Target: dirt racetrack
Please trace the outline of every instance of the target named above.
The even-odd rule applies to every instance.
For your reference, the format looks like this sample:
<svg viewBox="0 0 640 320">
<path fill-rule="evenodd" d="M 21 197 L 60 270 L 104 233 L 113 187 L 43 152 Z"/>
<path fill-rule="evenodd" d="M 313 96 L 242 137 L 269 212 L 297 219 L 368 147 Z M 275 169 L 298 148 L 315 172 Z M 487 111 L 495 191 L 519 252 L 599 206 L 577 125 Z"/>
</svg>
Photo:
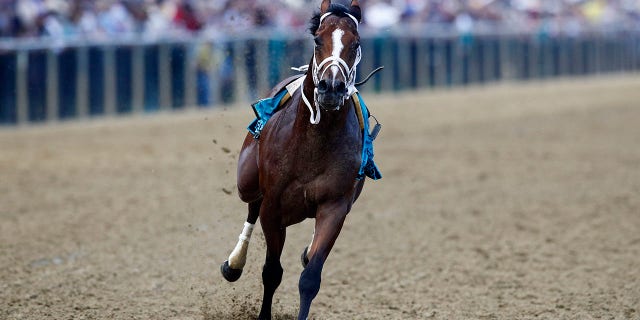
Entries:
<svg viewBox="0 0 640 320">
<path fill-rule="evenodd" d="M 384 127 L 376 143 L 376 161 L 385 177 L 379 181 L 367 181 L 362 198 L 357 202 L 324 269 L 322 289 L 312 308 L 312 319 L 640 319 L 640 77 L 614 76 L 594 79 L 499 85 L 457 90 L 364 97 Z M 247 212 L 235 190 L 235 161 L 252 112 L 247 105 L 222 111 L 201 111 L 0 130 L 0 319 L 250 319 L 256 315 L 262 292 L 260 276 L 265 244 L 260 228 L 254 233 L 244 276 L 233 285 L 222 280 L 218 267 L 234 246 Z M 299 254 L 312 235 L 312 220 L 289 228 L 282 262 L 285 272 L 274 306 L 276 319 L 293 319 L 298 303 Z"/>
</svg>

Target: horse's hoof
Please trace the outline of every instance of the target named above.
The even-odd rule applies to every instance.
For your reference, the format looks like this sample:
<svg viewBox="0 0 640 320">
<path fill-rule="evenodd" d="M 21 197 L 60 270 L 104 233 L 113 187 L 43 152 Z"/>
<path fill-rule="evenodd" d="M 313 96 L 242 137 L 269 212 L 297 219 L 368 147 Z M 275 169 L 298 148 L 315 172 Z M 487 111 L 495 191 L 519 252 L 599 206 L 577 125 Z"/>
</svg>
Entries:
<svg viewBox="0 0 640 320">
<path fill-rule="evenodd" d="M 234 282 L 238 280 L 240 277 L 242 273 L 242 269 L 232 269 L 229 265 L 228 261 L 225 261 L 221 266 L 221 272 L 223 276 L 226 280 L 230 282 Z"/>
<path fill-rule="evenodd" d="M 301 261 L 303 268 L 306 268 L 309 262 L 307 255 L 308 250 L 308 246 L 307 248 L 306 246 L 301 256 Z"/>
</svg>

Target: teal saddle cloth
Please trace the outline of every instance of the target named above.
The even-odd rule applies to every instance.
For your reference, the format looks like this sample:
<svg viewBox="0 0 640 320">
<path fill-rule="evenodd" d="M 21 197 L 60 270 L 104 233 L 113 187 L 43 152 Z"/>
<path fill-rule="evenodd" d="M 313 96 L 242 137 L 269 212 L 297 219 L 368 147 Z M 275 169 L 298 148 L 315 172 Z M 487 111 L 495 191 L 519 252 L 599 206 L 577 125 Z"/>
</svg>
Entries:
<svg viewBox="0 0 640 320">
<path fill-rule="evenodd" d="M 373 160 L 374 155 L 373 144 L 373 139 L 369 129 L 369 112 L 360 94 L 356 93 L 362 113 L 364 121 L 362 150 L 361 155 L 362 159 L 358 174 L 358 180 L 362 179 L 366 176 L 374 180 L 382 179 L 382 175 Z M 248 131 L 253 134 L 256 139 L 258 139 L 263 128 L 269 119 L 276 111 L 281 101 L 287 94 L 287 90 L 283 90 L 271 98 L 261 99 L 252 105 L 257 118 L 247 127 Z"/>
</svg>

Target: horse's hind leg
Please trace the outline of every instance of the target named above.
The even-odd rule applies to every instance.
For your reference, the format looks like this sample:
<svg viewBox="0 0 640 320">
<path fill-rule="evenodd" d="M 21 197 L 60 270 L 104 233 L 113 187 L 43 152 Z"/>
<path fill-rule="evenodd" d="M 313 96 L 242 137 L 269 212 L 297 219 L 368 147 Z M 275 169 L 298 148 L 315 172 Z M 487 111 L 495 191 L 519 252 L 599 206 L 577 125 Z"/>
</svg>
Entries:
<svg viewBox="0 0 640 320">
<path fill-rule="evenodd" d="M 249 203 L 256 201 L 262 197 L 260 190 L 259 183 L 258 154 L 258 141 L 252 135 L 248 134 L 245 139 L 238 158 L 237 177 L 238 194 L 242 201 Z M 254 218 L 257 219 L 257 214 Z"/>
<path fill-rule="evenodd" d="M 222 274 L 225 279 L 231 282 L 238 280 L 242 274 L 242 270 L 246 262 L 246 257 L 250 239 L 252 232 L 258 217 L 262 199 L 255 201 L 248 204 L 248 209 L 249 213 L 242 232 L 234 249 L 227 260 L 222 264 L 221 269 Z"/>
<path fill-rule="evenodd" d="M 264 290 L 262 305 L 258 319 L 261 320 L 271 319 L 271 312 L 273 296 L 282 279 L 283 270 L 280 262 L 280 258 L 284 244 L 286 235 L 286 229 L 280 225 L 280 219 L 275 219 L 272 217 L 265 218 L 265 215 L 261 215 L 261 224 L 264 234 L 267 247 L 266 258 L 262 274 Z"/>
<path fill-rule="evenodd" d="M 259 181 L 257 161 L 257 141 L 249 133 L 245 139 L 239 157 L 237 176 L 238 193 L 241 199 L 248 203 L 248 216 L 243 229 L 236 246 L 230 255 L 228 260 L 223 263 L 221 267 L 221 272 L 225 279 L 231 282 L 238 280 L 242 273 L 242 270 L 246 262 L 247 251 L 251 234 L 258 217 L 262 200 L 259 188 Z"/>
</svg>

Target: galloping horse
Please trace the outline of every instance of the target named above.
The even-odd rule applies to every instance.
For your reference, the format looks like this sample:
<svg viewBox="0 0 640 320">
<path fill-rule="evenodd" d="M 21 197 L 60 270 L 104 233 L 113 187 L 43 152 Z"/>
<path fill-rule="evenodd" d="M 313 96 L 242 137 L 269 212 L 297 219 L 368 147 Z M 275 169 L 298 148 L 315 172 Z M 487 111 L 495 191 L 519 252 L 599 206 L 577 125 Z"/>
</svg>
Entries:
<svg viewBox="0 0 640 320">
<path fill-rule="evenodd" d="M 238 242 L 227 261 L 221 267 L 222 275 L 229 281 L 238 280 L 245 264 L 248 244 L 254 226 L 259 216 L 266 242 L 266 259 L 262 274 L 264 293 L 259 319 L 270 319 L 273 294 L 281 282 L 283 270 L 279 261 L 285 241 L 286 227 L 310 218 L 315 218 L 315 229 L 311 244 L 305 248 L 301 258 L 304 268 L 299 281 L 300 305 L 298 319 L 306 319 L 312 302 L 319 291 L 323 266 L 340 232 L 346 217 L 362 190 L 364 183 L 363 164 L 368 161 L 375 169 L 373 174 L 365 174 L 375 179 L 379 178 L 379 172 L 363 151 L 364 145 L 371 142 L 366 114 L 355 88 L 356 68 L 361 56 L 358 28 L 361 18 L 361 10 L 357 0 L 352 1 L 350 7 L 334 4 L 329 0 L 322 0 L 319 13 L 312 18 L 310 31 L 315 37 L 314 53 L 305 75 L 294 81 L 299 86 L 287 86 L 290 96 L 261 127 L 260 135 L 249 133 L 245 139 L 240 154 L 237 174 L 239 197 L 248 204 L 248 216 Z M 274 95 L 282 89 L 291 80 L 274 89 Z"/>
</svg>

